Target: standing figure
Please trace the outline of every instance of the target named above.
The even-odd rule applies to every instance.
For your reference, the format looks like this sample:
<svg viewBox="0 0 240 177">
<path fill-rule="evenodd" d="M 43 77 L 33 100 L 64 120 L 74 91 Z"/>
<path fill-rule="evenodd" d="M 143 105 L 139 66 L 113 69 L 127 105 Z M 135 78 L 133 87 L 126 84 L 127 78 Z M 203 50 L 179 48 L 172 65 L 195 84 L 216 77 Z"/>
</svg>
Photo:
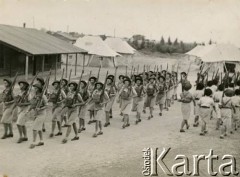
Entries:
<svg viewBox="0 0 240 177">
<path fill-rule="evenodd" d="M 75 82 L 70 82 L 69 85 L 69 91 L 66 98 L 65 106 L 68 107 L 68 111 L 67 115 L 68 115 L 67 119 L 67 123 L 66 125 L 68 126 L 66 132 L 65 138 L 62 141 L 63 144 L 67 143 L 69 135 L 70 135 L 71 131 L 71 126 L 73 126 L 73 128 L 75 135 L 73 139 L 71 139 L 72 141 L 79 140 L 78 133 L 77 124 L 78 116 L 79 112 L 78 107 L 83 105 L 83 101 L 81 95 L 78 93 L 76 93 L 78 84 Z"/>
<path fill-rule="evenodd" d="M 88 123 L 89 124 L 93 123 L 95 121 L 94 118 L 94 102 L 90 101 L 88 105 L 89 115 L 90 115 L 90 119 Z M 91 96 L 93 92 L 95 87 L 95 82 L 96 84 L 97 78 L 93 76 L 89 78 L 89 82 L 90 80 L 88 87 L 88 91 L 90 94 Z"/>
<path fill-rule="evenodd" d="M 132 103 L 133 97 L 137 96 L 137 94 L 135 90 L 131 85 L 131 81 L 130 79 L 126 79 L 123 81 L 124 85 L 120 91 L 119 92 L 119 99 L 121 99 L 121 108 L 120 108 L 123 115 L 123 120 L 124 122 L 122 127 L 123 129 L 129 126 L 130 126 L 129 120 L 129 116 L 131 112 L 132 108 Z"/>
<path fill-rule="evenodd" d="M 57 80 L 53 82 L 52 85 L 54 87 L 53 91 L 50 95 L 49 103 L 50 102 L 52 102 L 53 105 L 52 110 L 52 130 L 50 135 L 49 136 L 51 139 L 54 135 L 54 133 L 56 125 L 57 123 L 58 129 L 58 133 L 54 136 L 60 136 L 62 135 L 62 131 L 61 122 L 62 118 L 63 102 L 65 100 L 66 96 L 65 92 L 64 92 L 60 86 L 60 81 L 57 81 Z"/>
<path fill-rule="evenodd" d="M 95 134 L 94 132 L 93 137 L 98 137 L 96 136 L 101 135 L 103 134 L 102 127 L 102 123 L 104 119 L 105 115 L 104 107 L 105 105 L 109 100 L 108 94 L 105 92 L 104 88 L 104 84 L 100 82 L 97 82 L 95 85 L 95 90 L 93 92 L 92 96 L 92 100 L 94 104 L 94 117 L 96 121 L 95 128 Z"/>
<path fill-rule="evenodd" d="M 164 105 L 166 101 L 166 95 L 167 87 L 165 82 L 165 78 L 164 76 L 160 76 L 159 79 L 159 81 L 157 85 L 157 91 L 158 89 L 156 100 L 156 104 L 159 105 L 159 111 L 160 109 L 159 116 L 162 116 L 162 112 L 164 107 Z"/>
<path fill-rule="evenodd" d="M 20 87 L 20 93 L 18 96 L 17 103 L 16 103 L 18 111 L 17 125 L 17 126 L 19 133 L 20 136 L 18 141 L 17 142 L 17 143 L 21 143 L 24 141 L 28 141 L 27 133 L 26 124 L 28 118 L 28 114 L 27 113 L 29 109 L 30 101 L 29 94 L 28 96 L 29 88 L 29 83 L 25 81 L 19 81 L 18 83 Z"/>
<path fill-rule="evenodd" d="M 146 94 L 147 94 L 144 104 L 143 112 L 146 113 L 146 108 L 149 107 L 150 113 L 149 117 L 148 118 L 149 121 L 152 117 L 153 119 L 153 110 L 155 103 L 155 97 L 157 92 L 157 88 L 155 82 L 155 77 L 150 76 L 152 77 L 149 78 L 149 82 L 146 87 Z"/>
<path fill-rule="evenodd" d="M 134 123 L 139 124 L 137 123 L 141 122 L 141 114 L 143 107 L 143 99 L 146 92 L 143 85 L 143 79 L 140 77 L 136 77 L 135 80 L 136 84 L 135 84 L 134 88 L 137 94 L 137 96 L 133 98 L 133 104 L 132 111 L 136 112 L 136 122 Z"/>
<path fill-rule="evenodd" d="M 13 137 L 12 124 L 13 114 L 14 110 L 13 112 L 15 106 L 14 102 L 15 102 L 14 98 L 14 94 L 12 88 L 12 81 L 8 79 L 4 79 L 4 84 L 5 90 L 3 92 L 3 96 L 2 94 L 3 100 L 3 113 L 1 121 L 2 125 L 3 123 L 4 129 L 4 134 L 1 139 L 5 139 L 8 138 Z"/>
<path fill-rule="evenodd" d="M 46 118 L 47 99 L 47 98 L 43 93 L 42 95 L 43 89 L 42 85 L 38 84 L 34 84 L 33 87 L 33 97 L 30 101 L 31 105 L 30 110 L 33 110 L 34 112 L 33 132 L 33 142 L 30 146 L 31 150 L 32 149 L 36 146 L 42 146 L 44 145 L 43 138 L 42 129 L 44 122 Z M 36 145 L 37 134 L 39 134 L 40 142 L 37 144 Z"/>
<path fill-rule="evenodd" d="M 80 84 L 80 88 L 79 92 L 82 98 L 83 103 L 84 104 L 79 107 L 79 126 L 78 133 L 82 133 L 81 132 L 86 130 L 85 125 L 86 116 L 87 108 L 88 105 L 87 104 L 90 98 L 90 94 L 87 88 L 87 82 L 83 80 L 82 80 Z"/>
<path fill-rule="evenodd" d="M 196 103 L 194 106 L 194 117 L 195 115 L 193 127 L 198 127 L 199 123 L 199 112 L 200 108 L 198 103 L 201 97 L 203 97 L 204 93 L 204 87 L 203 83 L 197 83 L 196 90 L 193 94 L 193 97 Z"/>
<path fill-rule="evenodd" d="M 61 112 L 61 126 L 63 121 L 64 121 L 64 123 L 63 127 L 67 127 L 66 122 L 67 124 L 67 117 L 68 107 L 63 107 L 63 108 Z M 64 90 L 65 95 L 67 95 L 69 91 L 68 84 L 68 80 L 66 79 L 61 79 L 60 82 L 60 86 L 62 90 L 63 92 Z"/>
<path fill-rule="evenodd" d="M 107 93 L 110 100 L 108 102 L 105 107 L 106 119 L 106 123 L 105 121 L 104 127 L 106 127 L 110 125 L 110 119 L 112 107 L 115 99 L 116 91 L 115 86 L 113 86 L 113 79 L 110 74 L 107 78 L 107 81 L 105 89 L 106 93 Z"/>
</svg>

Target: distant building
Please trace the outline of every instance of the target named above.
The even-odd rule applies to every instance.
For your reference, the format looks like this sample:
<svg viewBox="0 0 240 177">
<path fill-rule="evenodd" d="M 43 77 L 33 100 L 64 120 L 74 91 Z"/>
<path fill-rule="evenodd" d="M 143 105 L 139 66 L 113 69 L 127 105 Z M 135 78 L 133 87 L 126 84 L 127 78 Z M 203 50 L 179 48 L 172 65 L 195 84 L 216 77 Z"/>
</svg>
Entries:
<svg viewBox="0 0 240 177">
<path fill-rule="evenodd" d="M 75 37 L 67 33 L 63 32 L 55 32 L 57 33 L 53 33 L 52 35 L 60 39 L 72 44 L 75 44 L 78 38 L 79 37 Z"/>
</svg>

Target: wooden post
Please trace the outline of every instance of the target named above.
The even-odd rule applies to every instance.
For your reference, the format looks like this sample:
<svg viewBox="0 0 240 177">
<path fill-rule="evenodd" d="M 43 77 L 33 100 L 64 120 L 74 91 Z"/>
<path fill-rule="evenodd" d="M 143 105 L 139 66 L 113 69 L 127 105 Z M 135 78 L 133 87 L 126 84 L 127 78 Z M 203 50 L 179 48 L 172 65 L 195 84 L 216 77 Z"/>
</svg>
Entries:
<svg viewBox="0 0 240 177">
<path fill-rule="evenodd" d="M 75 75 L 76 77 L 77 69 L 77 58 L 78 54 L 76 52 L 75 65 Z"/>
<path fill-rule="evenodd" d="M 27 81 L 28 77 L 29 63 L 29 56 L 26 55 L 25 68 L 25 78 Z"/>
<path fill-rule="evenodd" d="M 83 54 L 83 72 L 85 68 L 85 56 L 87 55 Z"/>
<path fill-rule="evenodd" d="M 68 74 L 68 54 L 66 54 L 66 58 L 67 56 L 66 61 L 66 73 L 65 77 L 67 78 Z"/>
<path fill-rule="evenodd" d="M 58 59 L 56 54 L 55 63 L 55 81 L 57 78 L 57 61 Z"/>
<path fill-rule="evenodd" d="M 43 54 L 42 59 L 42 70 L 41 68 L 43 74 L 44 70 L 45 60 L 45 56 Z"/>
</svg>

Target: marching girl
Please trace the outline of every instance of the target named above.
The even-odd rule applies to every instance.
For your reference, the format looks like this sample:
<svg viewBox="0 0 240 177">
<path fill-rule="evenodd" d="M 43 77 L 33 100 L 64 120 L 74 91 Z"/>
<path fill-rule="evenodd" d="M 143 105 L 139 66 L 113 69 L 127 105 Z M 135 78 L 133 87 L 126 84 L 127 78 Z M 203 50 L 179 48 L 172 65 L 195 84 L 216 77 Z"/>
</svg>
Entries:
<svg viewBox="0 0 240 177">
<path fill-rule="evenodd" d="M 31 105 L 30 104 L 30 109 L 34 109 L 34 116 L 35 114 L 33 125 L 33 141 L 29 148 L 33 149 L 36 146 L 42 146 L 44 145 L 43 138 L 42 129 L 44 122 L 46 118 L 47 99 L 46 95 L 42 95 L 43 89 L 42 85 L 38 84 L 34 84 L 33 87 L 33 97 L 30 101 Z M 36 145 L 37 134 L 39 134 L 40 142 L 37 144 Z M 38 106 L 40 107 L 37 107 Z"/>
<path fill-rule="evenodd" d="M 41 77 L 37 77 L 36 80 L 36 84 L 39 84 L 43 87 L 45 83 L 44 79 Z M 43 124 L 42 131 L 45 132 L 46 131 L 44 122 Z"/>
<path fill-rule="evenodd" d="M 18 141 L 16 142 L 18 143 L 22 143 L 24 141 L 28 141 L 27 132 L 26 125 L 25 127 L 27 120 L 28 116 L 27 113 L 29 109 L 30 101 L 28 93 L 29 85 L 29 83 L 25 81 L 19 81 L 18 83 L 20 87 L 20 91 L 21 91 L 19 95 L 18 96 L 18 102 L 16 103 L 18 111 L 17 126 L 19 133 L 20 136 Z"/>
<path fill-rule="evenodd" d="M 224 139 L 224 136 L 227 136 L 227 133 L 232 133 L 232 112 L 236 113 L 236 110 L 234 104 L 233 106 L 232 97 L 234 95 L 234 91 L 230 89 L 226 89 L 224 92 L 224 95 L 220 104 L 221 114 L 222 125 L 221 126 L 221 132 L 220 139 Z"/>
<path fill-rule="evenodd" d="M 92 100 L 94 104 L 94 117 L 96 121 L 95 128 L 95 133 L 93 135 L 94 138 L 98 136 L 103 134 L 102 129 L 102 123 L 105 116 L 104 113 L 105 113 L 104 108 L 105 104 L 108 103 L 109 99 L 108 95 L 105 91 L 104 88 L 104 84 L 100 82 L 97 82 L 95 85 L 95 89 L 92 94 Z"/>
<path fill-rule="evenodd" d="M 66 79 L 61 79 L 60 82 L 60 86 L 62 90 L 63 92 L 64 90 L 65 95 L 67 95 L 69 91 L 68 84 L 68 80 Z M 67 127 L 66 123 L 67 121 L 67 115 L 66 115 L 68 111 L 68 108 L 66 107 L 64 107 L 61 112 L 61 126 L 63 121 L 64 121 L 65 125 L 64 123 L 63 127 Z"/>
<path fill-rule="evenodd" d="M 166 109 L 168 112 L 169 108 L 170 106 L 171 108 L 171 102 L 173 91 L 173 84 L 171 76 L 171 73 L 166 73 L 165 83 L 166 83 L 168 89 L 166 93 L 166 108 L 168 109 Z"/>
<path fill-rule="evenodd" d="M 136 118 L 137 118 L 135 123 L 138 124 L 140 121 L 141 123 L 141 114 L 143 107 L 143 101 L 144 95 L 146 92 L 143 85 L 143 79 L 140 77 L 136 77 L 135 80 L 136 84 L 135 84 L 134 88 L 137 94 L 137 96 L 133 98 L 133 104 L 132 111 L 135 112 L 136 110 Z"/>
<path fill-rule="evenodd" d="M 181 110 L 183 118 L 183 120 L 181 124 L 181 127 L 180 132 L 185 132 L 185 130 L 183 129 L 186 124 L 186 128 L 189 129 L 189 127 L 190 127 L 188 122 L 190 115 L 191 111 L 191 107 L 190 103 L 193 102 L 195 106 L 195 102 L 194 99 L 192 95 L 189 91 L 191 89 L 192 85 L 190 83 L 186 83 L 188 84 L 185 84 L 183 88 L 183 92 L 180 95 L 181 106 Z"/>
<path fill-rule="evenodd" d="M 216 130 L 219 130 L 221 121 L 221 112 L 219 106 L 220 102 L 221 104 L 223 94 L 224 86 L 223 84 L 220 84 L 218 87 L 217 91 L 213 94 L 213 99 L 215 104 L 216 112 L 217 119 L 216 124 Z"/>
<path fill-rule="evenodd" d="M 237 130 L 240 116 L 240 90 L 238 89 L 235 90 L 235 94 L 231 99 L 232 103 L 235 108 L 235 113 L 233 110 L 232 113 L 232 129 L 236 131 Z"/>
<path fill-rule="evenodd" d="M 95 88 L 95 84 L 97 80 L 97 78 L 93 76 L 89 78 L 88 92 L 89 92 L 91 96 Z M 94 104 L 91 100 L 88 104 L 88 108 L 90 116 L 90 120 L 89 120 L 88 124 L 90 124 L 94 122 Z"/>
<path fill-rule="evenodd" d="M 165 82 L 165 78 L 164 76 L 160 76 L 159 79 L 159 81 L 157 85 L 158 92 L 157 93 L 156 100 L 156 104 L 160 106 L 159 107 L 160 111 L 159 116 L 163 116 L 162 115 L 163 108 L 166 100 L 166 93 L 167 87 Z"/>
<path fill-rule="evenodd" d="M 196 91 L 193 93 L 193 97 L 196 103 L 194 106 L 194 115 L 195 115 L 193 127 L 198 127 L 199 123 L 199 110 L 200 108 L 198 103 L 201 97 L 203 97 L 204 93 L 204 84 L 202 83 L 198 83 L 196 87 Z"/>
<path fill-rule="evenodd" d="M 173 85 L 174 83 L 173 90 L 173 96 L 172 99 L 174 103 L 174 100 L 177 100 L 177 95 L 178 81 L 178 76 L 177 72 L 173 72 Z"/>
<path fill-rule="evenodd" d="M 126 78 L 123 82 L 125 84 L 119 92 L 119 99 L 121 99 L 121 109 L 120 107 L 122 114 L 123 112 L 123 118 L 124 122 L 122 127 L 123 129 L 129 126 L 130 126 L 129 121 L 129 116 L 132 109 L 132 103 L 133 97 L 137 96 L 137 94 L 135 90 L 131 85 L 131 80 Z"/>
<path fill-rule="evenodd" d="M 211 116 L 212 108 L 216 111 L 214 102 L 212 96 L 212 90 L 206 88 L 204 92 L 204 96 L 200 98 L 200 99 L 198 103 L 200 107 L 199 112 L 199 116 L 201 119 L 201 131 L 200 135 L 203 136 L 208 132 L 207 129 L 207 124 L 209 121 Z"/>
<path fill-rule="evenodd" d="M 53 82 L 52 85 L 54 87 L 53 91 L 50 95 L 49 103 L 50 102 L 52 102 L 53 105 L 52 110 L 52 130 L 50 135 L 49 136 L 51 139 L 54 135 L 54 133 L 56 125 L 57 123 L 58 129 L 58 133 L 54 136 L 60 136 L 62 135 L 62 131 L 61 122 L 62 118 L 63 102 L 66 97 L 66 96 L 65 92 L 61 89 L 60 84 L 61 86 L 60 81 L 57 81 L 57 80 Z"/>
<path fill-rule="evenodd" d="M 78 133 L 82 133 L 81 132 L 86 130 L 85 125 L 86 116 L 87 108 L 88 105 L 86 104 L 89 100 L 90 98 L 90 94 L 88 90 L 87 89 L 87 82 L 83 80 L 80 83 L 80 88 L 79 92 L 82 98 L 83 103 L 84 104 L 79 107 L 79 126 Z"/>
<path fill-rule="evenodd" d="M 125 77 L 123 75 L 119 75 L 119 82 L 117 84 L 117 91 L 119 95 L 119 92 L 122 88 L 124 85 L 124 83 L 123 82 Z M 117 103 L 119 103 L 119 108 L 121 108 L 121 99 L 119 99 L 121 98 L 117 99 Z M 120 113 L 121 117 L 123 115 L 121 111 Z"/>
<path fill-rule="evenodd" d="M 66 125 L 68 126 L 66 132 L 65 138 L 62 141 L 63 144 L 67 143 L 69 135 L 70 135 L 71 131 L 71 126 L 73 126 L 73 131 L 74 129 L 75 136 L 71 141 L 79 140 L 78 134 L 77 123 L 77 122 L 79 111 L 78 107 L 83 105 L 84 104 L 81 96 L 79 93 L 76 93 L 77 88 L 78 84 L 75 82 L 70 82 L 69 85 L 69 91 L 66 98 L 66 103 L 65 103 L 68 108 L 68 112 L 67 114 L 68 116 Z"/>
<path fill-rule="evenodd" d="M 3 113 L 1 121 L 2 125 L 3 123 L 4 129 L 4 134 L 1 139 L 5 139 L 8 138 L 13 137 L 12 124 L 14 105 L 15 100 L 14 99 L 14 94 L 12 88 L 11 90 L 12 81 L 8 79 L 4 79 L 4 84 L 5 90 L 3 92 Z"/>
<path fill-rule="evenodd" d="M 152 117 L 153 119 L 153 110 L 155 102 L 155 95 L 157 92 L 157 88 L 155 82 L 155 77 L 150 76 L 152 77 L 149 78 L 149 82 L 146 87 L 146 94 L 147 94 L 144 104 L 143 112 L 146 113 L 146 108 L 149 107 L 150 113 L 149 118 L 148 116 L 149 121 Z"/>
<path fill-rule="evenodd" d="M 105 107 L 106 119 L 106 124 L 105 122 L 104 127 L 106 127 L 110 125 L 110 119 L 112 107 L 115 99 L 116 91 L 115 86 L 113 86 L 113 79 L 111 75 L 110 74 L 107 78 L 107 82 L 106 85 L 105 90 L 109 97 L 109 101 L 107 103 Z"/>
</svg>

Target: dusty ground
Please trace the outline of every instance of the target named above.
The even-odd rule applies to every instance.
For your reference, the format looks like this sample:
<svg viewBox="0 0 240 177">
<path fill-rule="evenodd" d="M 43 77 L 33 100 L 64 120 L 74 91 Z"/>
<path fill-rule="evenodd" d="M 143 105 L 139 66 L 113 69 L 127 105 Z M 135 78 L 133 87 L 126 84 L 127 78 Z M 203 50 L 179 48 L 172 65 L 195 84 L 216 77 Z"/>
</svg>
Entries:
<svg viewBox="0 0 240 177">
<path fill-rule="evenodd" d="M 168 112 L 165 111 L 163 116 L 159 118 L 157 106 L 155 107 L 153 119 L 147 121 L 147 114 L 142 116 L 143 121 L 138 125 L 134 125 L 135 117 L 134 113 L 130 116 L 131 126 L 124 130 L 121 129 L 122 123 L 119 114 L 119 109 L 117 104 L 114 105 L 114 117 L 111 121 L 111 126 L 103 129 L 104 135 L 94 139 L 92 135 L 94 131 L 94 125 L 87 125 L 86 132 L 79 134 L 81 140 L 73 142 L 69 141 L 66 145 L 61 144 L 62 137 L 58 137 L 51 139 L 48 138 L 51 124 L 49 115 L 46 125 L 47 131 L 44 135 L 45 146 L 31 150 L 28 147 L 32 139 L 31 122 L 27 124 L 30 142 L 20 144 L 16 144 L 18 134 L 14 123 L 14 138 L 5 140 L 0 140 L 0 174 L 6 174 L 10 177 L 91 177 L 137 177 L 144 176 L 141 174 L 143 165 L 142 152 L 143 148 L 148 147 L 160 147 L 160 152 L 163 147 L 171 147 L 172 149 L 165 160 L 166 164 L 170 166 L 177 162 L 174 159 L 177 154 L 184 154 L 189 157 L 190 163 L 192 165 L 192 155 L 209 154 L 209 149 L 213 149 L 215 154 L 219 155 L 220 160 L 214 162 L 214 169 L 217 171 L 219 164 L 224 163 L 221 159 L 222 155 L 226 154 L 230 154 L 234 155 L 237 161 L 237 167 L 240 171 L 239 131 L 223 140 L 219 140 L 219 132 L 214 129 L 215 120 L 212 120 L 209 126 L 209 134 L 204 137 L 199 136 L 200 128 L 191 127 L 186 133 L 179 133 L 179 129 L 182 118 L 181 117 L 180 103 L 176 101 Z M 152 64 L 152 69 L 155 64 L 163 64 L 166 68 L 166 61 L 158 58 L 150 58 L 146 56 L 139 56 L 134 59 L 134 64 Z M 207 177 L 207 161 L 200 161 L 200 176 Z M 182 70 L 187 70 L 188 64 L 181 62 Z M 192 66 L 190 80 L 194 80 L 193 70 L 197 66 Z M 98 73 L 96 68 L 88 68 L 87 70 L 92 69 L 94 73 Z M 177 62 L 175 60 L 167 60 L 169 64 Z M 165 176 L 159 168 L 159 176 Z M 103 69 L 102 76 L 105 75 L 107 69 Z M 190 118 L 190 122 L 192 126 L 193 118 Z M 120 69 L 120 72 L 124 72 L 124 69 Z M 0 130 L 1 134 L 3 130 L 1 126 Z"/>
</svg>

